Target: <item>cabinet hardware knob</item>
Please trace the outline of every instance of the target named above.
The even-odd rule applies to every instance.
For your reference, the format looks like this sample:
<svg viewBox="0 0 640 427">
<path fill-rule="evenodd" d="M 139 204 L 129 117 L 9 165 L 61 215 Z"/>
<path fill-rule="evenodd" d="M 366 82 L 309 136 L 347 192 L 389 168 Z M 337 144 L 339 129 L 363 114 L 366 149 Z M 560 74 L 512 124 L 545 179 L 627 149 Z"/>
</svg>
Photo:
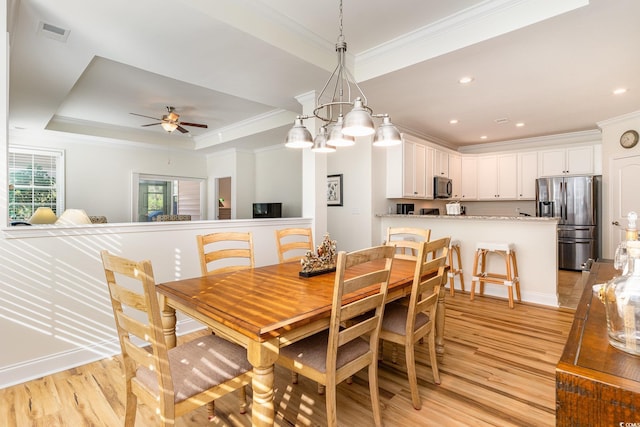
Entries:
<svg viewBox="0 0 640 427">
<path fill-rule="evenodd" d="M 620 225 L 618 221 L 614 221 L 613 220 L 612 225 L 618 226 Z"/>
</svg>

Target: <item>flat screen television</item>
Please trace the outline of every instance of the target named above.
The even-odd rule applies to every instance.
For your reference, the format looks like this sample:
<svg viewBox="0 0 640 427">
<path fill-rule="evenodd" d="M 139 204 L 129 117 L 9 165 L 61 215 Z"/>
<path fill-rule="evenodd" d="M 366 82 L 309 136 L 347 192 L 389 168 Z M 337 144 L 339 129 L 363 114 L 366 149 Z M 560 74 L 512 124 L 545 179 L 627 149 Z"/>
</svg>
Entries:
<svg viewBox="0 0 640 427">
<path fill-rule="evenodd" d="M 282 218 L 282 203 L 253 203 L 253 218 Z"/>
</svg>

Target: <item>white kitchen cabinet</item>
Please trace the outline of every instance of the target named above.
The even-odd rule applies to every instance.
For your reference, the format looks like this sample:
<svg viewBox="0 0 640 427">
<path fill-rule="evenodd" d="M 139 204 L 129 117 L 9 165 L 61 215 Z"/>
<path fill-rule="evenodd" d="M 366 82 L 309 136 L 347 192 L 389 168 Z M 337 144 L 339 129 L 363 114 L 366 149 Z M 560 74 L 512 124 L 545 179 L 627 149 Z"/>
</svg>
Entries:
<svg viewBox="0 0 640 427">
<path fill-rule="evenodd" d="M 539 177 L 549 176 L 572 175 L 589 175 L 594 173 L 594 145 L 582 146 L 539 151 Z"/>
<path fill-rule="evenodd" d="M 462 196 L 462 183 L 461 179 L 462 175 L 462 169 L 461 156 L 452 154 L 449 154 L 449 177 L 452 181 L 452 194 L 451 198 L 456 199 L 460 199 Z"/>
<path fill-rule="evenodd" d="M 518 194 L 517 198 L 521 200 L 536 200 L 536 195 L 535 182 L 538 177 L 538 153 L 534 151 L 532 152 L 524 152 L 518 153 L 518 167 L 517 171 L 518 177 L 517 181 L 518 189 Z"/>
<path fill-rule="evenodd" d="M 449 161 L 450 155 L 446 152 L 441 150 L 435 149 L 434 152 L 434 164 L 433 175 L 443 177 L 449 177 L 449 168 L 450 170 Z"/>
<path fill-rule="evenodd" d="M 461 195 L 459 196 L 460 200 L 477 200 L 477 178 L 478 174 L 477 161 L 476 157 L 461 156 L 461 170 L 460 189 Z"/>
<path fill-rule="evenodd" d="M 517 199 L 517 154 L 512 154 L 485 156 L 481 156 L 477 158 L 477 165 L 478 175 L 477 180 L 478 196 L 478 200 Z"/>
<path fill-rule="evenodd" d="M 387 147 L 387 198 L 433 198 L 432 166 L 433 160 L 433 149 L 422 144 L 405 135 L 402 145 Z"/>
</svg>

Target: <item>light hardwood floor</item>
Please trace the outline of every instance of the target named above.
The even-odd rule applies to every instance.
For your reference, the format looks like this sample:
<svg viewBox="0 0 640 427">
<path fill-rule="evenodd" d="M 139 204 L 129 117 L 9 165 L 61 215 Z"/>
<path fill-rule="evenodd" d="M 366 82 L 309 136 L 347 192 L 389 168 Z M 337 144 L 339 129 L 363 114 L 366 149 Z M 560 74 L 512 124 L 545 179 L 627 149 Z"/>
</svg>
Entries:
<svg viewBox="0 0 640 427">
<path fill-rule="evenodd" d="M 440 366 L 441 386 L 433 385 L 426 344 L 417 346 L 418 380 L 423 405 L 419 412 L 412 408 L 402 351 L 397 366 L 390 362 L 390 346 L 385 346 L 385 360 L 381 362 L 379 372 L 383 420 L 386 426 L 555 426 L 555 366 L 561 354 L 573 317 L 573 310 L 547 308 L 521 304 L 510 310 L 506 301 L 483 296 L 470 303 L 468 294 L 456 293 L 454 298 L 447 294 L 445 336 L 446 353 Z M 0 390 L 0 425 L 24 427 L 29 426 L 120 426 L 124 415 L 123 393 L 124 389 L 120 357 L 114 357 L 15 386 Z M 315 383 L 301 376 L 299 385 L 291 385 L 289 372 L 276 367 L 276 395 L 277 426 L 321 426 L 326 424 L 324 396 L 318 395 Z M 365 372 L 355 377 L 352 385 L 339 384 L 338 417 L 340 425 L 355 427 L 372 425 L 373 421 Z M 206 421 L 206 408 L 201 408 L 179 419 L 177 426 L 250 426 L 250 411 L 245 415 L 239 414 L 236 395 L 229 395 L 215 402 L 217 417 L 211 424 Z M 148 408 L 140 405 L 136 426 L 155 426 L 154 416 Z"/>
</svg>

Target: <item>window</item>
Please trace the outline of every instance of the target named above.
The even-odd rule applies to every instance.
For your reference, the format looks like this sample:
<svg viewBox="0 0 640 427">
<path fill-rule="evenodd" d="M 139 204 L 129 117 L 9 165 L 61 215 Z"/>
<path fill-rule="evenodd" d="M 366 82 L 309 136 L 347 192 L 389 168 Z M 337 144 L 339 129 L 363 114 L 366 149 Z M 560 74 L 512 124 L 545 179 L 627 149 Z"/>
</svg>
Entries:
<svg viewBox="0 0 640 427">
<path fill-rule="evenodd" d="M 205 179 L 199 178 L 176 177 L 140 174 L 134 173 L 133 180 L 133 204 L 135 211 L 133 215 L 134 221 L 141 222 L 153 221 L 154 217 L 158 215 L 190 215 L 192 220 L 199 220 L 205 217 Z"/>
<path fill-rule="evenodd" d="M 64 152 L 60 150 L 43 150 L 31 148 L 10 147 L 8 157 L 9 181 L 9 217 L 11 221 L 27 221 L 38 207 L 50 207 L 57 215 L 64 211 Z"/>
</svg>

